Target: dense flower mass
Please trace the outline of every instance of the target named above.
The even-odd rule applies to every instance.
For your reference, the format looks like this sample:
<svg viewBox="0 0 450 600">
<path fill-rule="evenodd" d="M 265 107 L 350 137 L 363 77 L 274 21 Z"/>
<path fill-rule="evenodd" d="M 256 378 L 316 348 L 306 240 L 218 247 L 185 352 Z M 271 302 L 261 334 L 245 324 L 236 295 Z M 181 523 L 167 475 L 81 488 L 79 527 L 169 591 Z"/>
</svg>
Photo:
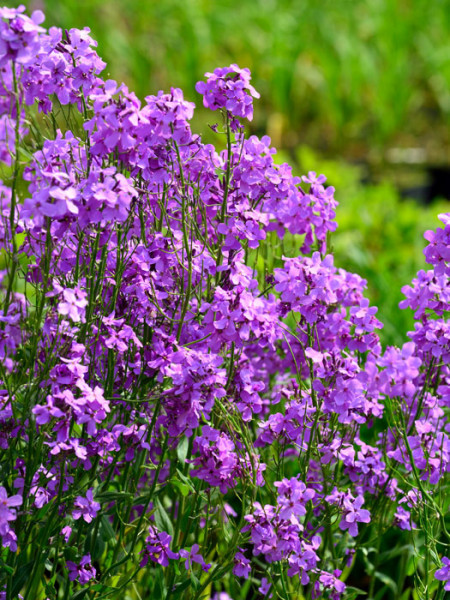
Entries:
<svg viewBox="0 0 450 600">
<path fill-rule="evenodd" d="M 135 598 L 241 600 L 263 598 L 355 598 L 353 566 L 368 573 L 370 597 L 409 598 L 402 586 L 413 580 L 417 598 L 441 600 L 450 582 L 448 502 L 450 382 L 450 213 L 438 216 L 444 226 L 426 233 L 425 259 L 429 266 L 406 287 L 401 308 L 414 310 L 415 325 L 403 347 L 383 347 L 378 334 L 383 326 L 365 295 L 366 281 L 334 264 L 329 239 L 336 229 L 334 189 L 322 174 L 295 175 L 288 164 L 276 164 L 269 137 L 245 136 L 243 119 L 252 120 L 254 91 L 249 70 L 233 65 L 210 72 L 196 87 L 205 105 L 221 116 L 227 147 L 219 152 L 190 129 L 195 106 L 176 88 L 140 99 L 123 84 L 100 77 L 105 67 L 88 30 L 45 28 L 40 10 L 28 17 L 24 7 L 0 9 L 0 156 L 5 180 L 0 185 L 0 540 L 0 599 Z M 390 576 L 392 539 L 402 547 L 404 578 L 397 584 Z"/>
</svg>

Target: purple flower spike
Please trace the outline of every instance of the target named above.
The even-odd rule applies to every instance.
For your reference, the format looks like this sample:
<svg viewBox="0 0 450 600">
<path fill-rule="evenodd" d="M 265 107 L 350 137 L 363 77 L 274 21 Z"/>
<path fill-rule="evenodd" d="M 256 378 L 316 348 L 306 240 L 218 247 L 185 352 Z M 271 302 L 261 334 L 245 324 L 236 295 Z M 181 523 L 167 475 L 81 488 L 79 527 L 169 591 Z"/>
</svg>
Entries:
<svg viewBox="0 0 450 600">
<path fill-rule="evenodd" d="M 343 530 L 348 530 L 350 535 L 354 537 L 358 535 L 358 529 L 357 522 L 366 523 L 370 523 L 370 511 L 361 508 L 364 502 L 364 498 L 360 495 L 355 499 L 350 498 L 350 496 L 344 499 L 344 513 L 339 527 Z"/>
<path fill-rule="evenodd" d="M 194 544 L 189 552 L 185 549 L 181 549 L 179 553 L 180 558 L 186 559 L 185 566 L 186 570 L 192 569 L 192 563 L 196 563 L 201 565 L 203 571 L 207 572 L 210 568 L 212 564 L 206 564 L 202 555 L 198 553 L 199 548 L 199 544 Z"/>
</svg>

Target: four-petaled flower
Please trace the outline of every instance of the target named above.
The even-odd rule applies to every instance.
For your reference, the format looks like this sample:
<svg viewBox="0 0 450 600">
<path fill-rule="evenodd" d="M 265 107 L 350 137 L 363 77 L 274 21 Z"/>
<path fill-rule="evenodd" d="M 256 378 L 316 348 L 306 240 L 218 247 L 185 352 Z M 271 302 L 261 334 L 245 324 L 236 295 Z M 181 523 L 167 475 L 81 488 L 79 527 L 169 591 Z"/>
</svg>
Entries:
<svg viewBox="0 0 450 600">
<path fill-rule="evenodd" d="M 97 512 L 100 510 L 101 504 L 93 500 L 93 492 L 92 488 L 86 492 L 86 497 L 78 496 L 75 500 L 74 504 L 76 508 L 73 510 L 72 514 L 74 519 L 78 521 L 82 516 L 85 522 L 89 523 L 97 516 Z"/>
</svg>

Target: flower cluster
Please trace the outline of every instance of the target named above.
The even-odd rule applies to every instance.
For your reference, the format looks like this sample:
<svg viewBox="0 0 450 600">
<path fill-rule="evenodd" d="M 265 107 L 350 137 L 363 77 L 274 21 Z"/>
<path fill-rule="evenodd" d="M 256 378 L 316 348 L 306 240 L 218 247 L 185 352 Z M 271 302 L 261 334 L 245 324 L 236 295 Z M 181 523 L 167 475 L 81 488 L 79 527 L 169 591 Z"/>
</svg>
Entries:
<svg viewBox="0 0 450 600">
<path fill-rule="evenodd" d="M 78 565 L 71 561 L 67 561 L 67 566 L 69 573 L 69 581 L 78 580 L 81 585 L 85 585 L 87 583 L 96 576 L 96 569 L 92 566 L 91 561 L 91 557 L 88 553 L 88 555 L 84 556 L 83 557 Z"/>
<path fill-rule="evenodd" d="M 251 77 L 250 71 L 247 68 L 241 69 L 235 64 L 229 66 L 231 67 L 218 68 L 212 73 L 206 73 L 206 82 L 198 82 L 196 86 L 196 91 L 203 96 L 203 102 L 205 107 L 213 110 L 224 109 L 233 120 L 237 117 L 253 120 L 253 102 L 252 98 L 259 98 L 259 94 L 250 83 Z"/>
<path fill-rule="evenodd" d="M 243 599 L 297 596 L 337 600 L 354 596 L 345 581 L 353 565 L 363 556 L 375 596 L 383 596 L 382 551 L 376 566 L 369 561 L 376 538 L 380 549 L 392 533 L 404 548 L 418 547 L 446 591 L 449 587 L 449 558 L 439 558 L 449 538 L 445 487 L 450 469 L 450 325 L 450 215 L 439 215 L 444 227 L 425 233 L 428 271 L 422 270 L 404 292 L 401 308 L 414 310 L 416 322 L 403 347 L 383 347 L 377 332 L 383 327 L 365 294 L 366 281 L 334 264 L 328 238 L 336 230 L 334 189 L 322 174 L 295 175 L 288 164 L 276 164 L 269 137 L 245 136 L 241 119 L 252 119 L 254 91 L 248 70 L 233 65 L 215 70 L 196 86 L 205 106 L 224 115 L 227 148 L 219 152 L 190 129 L 195 106 L 176 88 L 140 99 L 123 84 L 100 77 L 105 67 L 87 30 L 44 29 L 40 11 L 29 17 L 23 7 L 0 9 L 0 157 L 7 177 L 0 185 L 0 539 L 0 598 L 116 597 L 118 590 L 133 597 Z M 413 553 L 417 581 L 428 576 Z M 235 578 L 247 579 L 242 590 Z"/>
</svg>

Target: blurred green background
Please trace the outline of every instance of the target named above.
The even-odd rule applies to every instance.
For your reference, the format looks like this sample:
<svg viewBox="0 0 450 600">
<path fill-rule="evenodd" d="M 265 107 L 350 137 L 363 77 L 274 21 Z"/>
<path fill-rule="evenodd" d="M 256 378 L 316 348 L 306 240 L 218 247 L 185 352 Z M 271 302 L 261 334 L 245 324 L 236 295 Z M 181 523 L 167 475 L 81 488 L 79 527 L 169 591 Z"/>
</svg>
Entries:
<svg viewBox="0 0 450 600">
<path fill-rule="evenodd" d="M 25 5 L 46 11 L 46 26 L 89 27 L 99 44 L 99 53 L 108 63 L 106 75 L 126 83 L 142 98 L 161 89 L 181 86 L 187 99 L 195 101 L 198 107 L 193 126 L 210 141 L 219 142 L 206 124 L 215 122 L 216 114 L 205 111 L 193 87 L 206 71 L 235 62 L 252 70 L 254 87 L 262 94 L 255 106 L 255 118 L 249 127 L 250 133 L 270 135 L 282 158 L 294 164 L 297 173 L 312 169 L 325 174 L 337 189 L 339 229 L 333 240 L 338 265 L 356 271 L 368 280 L 371 300 L 380 307 L 379 316 L 386 326 L 382 336 L 386 343 L 401 343 L 412 324 L 412 315 L 397 308 L 401 286 L 407 284 L 419 268 L 424 268 L 422 230 L 438 225 L 436 214 L 449 209 L 450 169 L 450 0 L 219 0 L 31 0 Z"/>
</svg>

